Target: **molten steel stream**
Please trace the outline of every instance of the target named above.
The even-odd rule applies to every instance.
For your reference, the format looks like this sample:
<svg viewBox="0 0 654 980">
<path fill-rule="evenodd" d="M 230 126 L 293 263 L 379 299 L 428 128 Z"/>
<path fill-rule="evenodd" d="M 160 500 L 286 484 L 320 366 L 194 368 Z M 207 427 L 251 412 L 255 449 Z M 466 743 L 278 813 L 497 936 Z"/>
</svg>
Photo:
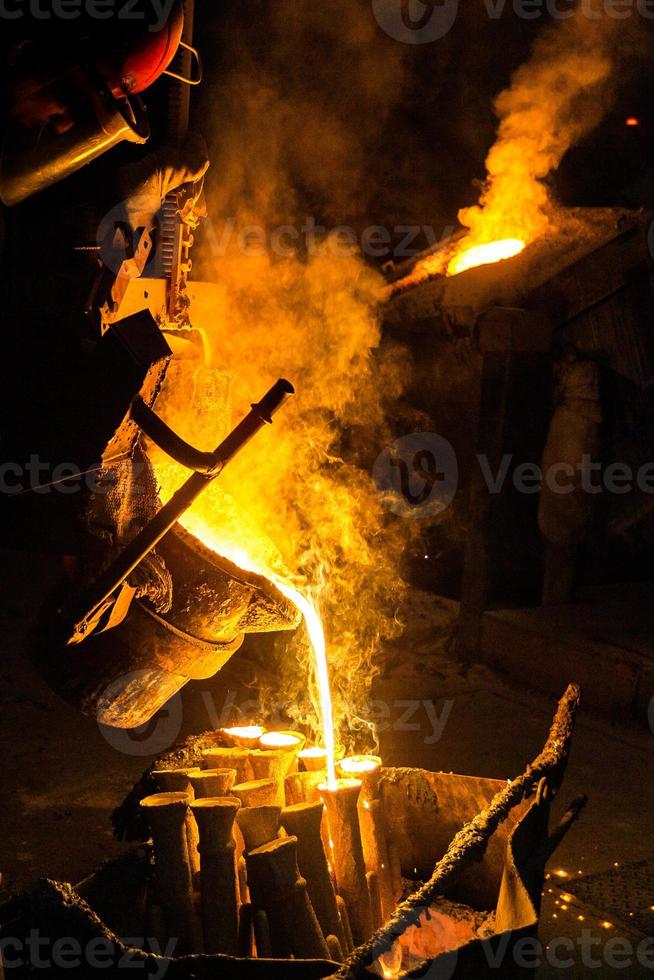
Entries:
<svg viewBox="0 0 654 980">
<path fill-rule="evenodd" d="M 327 784 L 331 789 L 337 784 L 335 762 L 335 742 L 333 712 L 329 678 L 329 673 L 324 632 L 317 610 L 307 597 L 294 588 L 276 579 L 275 585 L 287 598 L 295 604 L 302 614 L 306 625 L 314 656 L 314 666 L 319 693 L 323 745 L 327 754 Z"/>
</svg>

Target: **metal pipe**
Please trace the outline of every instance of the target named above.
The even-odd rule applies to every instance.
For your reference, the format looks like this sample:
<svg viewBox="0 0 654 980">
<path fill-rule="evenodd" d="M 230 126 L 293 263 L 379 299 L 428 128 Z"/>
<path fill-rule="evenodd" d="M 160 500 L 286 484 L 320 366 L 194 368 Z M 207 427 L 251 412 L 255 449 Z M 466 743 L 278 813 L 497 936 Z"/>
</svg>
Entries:
<svg viewBox="0 0 654 980">
<path fill-rule="evenodd" d="M 357 805 L 361 789 L 361 781 L 340 779 L 334 787 L 323 784 L 319 790 L 327 811 L 333 862 L 338 892 L 345 901 L 349 915 L 354 942 L 358 946 L 366 942 L 372 934 L 372 915 L 358 817 Z"/>
<path fill-rule="evenodd" d="M 157 770 L 152 773 L 158 784 L 160 791 L 164 793 L 170 793 L 181 792 L 189 795 L 189 803 L 194 800 L 196 795 L 195 790 L 191 782 L 191 778 L 202 771 L 197 767 L 191 767 L 173 770 Z M 188 810 L 186 820 L 186 830 L 188 854 L 194 885 L 196 884 L 200 868 L 198 848 L 199 837 L 196 822 L 190 810 Z"/>
<path fill-rule="evenodd" d="M 345 777 L 356 775 L 362 784 L 358 805 L 359 822 L 365 863 L 367 872 L 376 875 L 375 895 L 370 897 L 375 899 L 378 892 L 381 905 L 381 923 L 390 919 L 396 906 L 395 893 L 387 841 L 387 830 L 383 803 L 380 792 L 381 771 L 381 758 L 374 756 L 354 756 L 342 760 L 338 765 L 339 772 Z"/>
<path fill-rule="evenodd" d="M 255 750 L 250 756 L 250 762 L 255 778 L 259 780 L 268 779 L 273 781 L 275 786 L 275 795 L 274 804 L 282 808 L 286 805 L 285 792 L 285 779 L 292 769 L 297 757 L 297 752 L 293 750 Z"/>
<path fill-rule="evenodd" d="M 341 932 L 345 937 L 345 945 L 343 950 L 346 955 L 351 953 L 354 948 L 354 943 L 346 904 L 342 896 L 337 895 L 337 904 L 341 926 Z"/>
<path fill-rule="evenodd" d="M 324 808 L 322 802 L 297 804 L 283 809 L 280 822 L 288 834 L 297 838 L 297 859 L 300 872 L 306 880 L 308 892 L 319 922 L 326 937 L 333 935 L 339 938 L 342 947 L 345 943 L 345 937 L 342 932 L 333 883 L 321 836 L 321 825 Z"/>
<path fill-rule="evenodd" d="M 202 765 L 205 770 L 216 769 L 233 769 L 237 772 L 236 783 L 242 783 L 251 778 L 251 771 L 249 765 L 249 754 L 248 749 L 216 747 L 202 751 Z"/>
<path fill-rule="evenodd" d="M 266 806 L 267 807 L 276 806 L 277 795 L 277 788 L 275 782 L 270 779 L 261 779 L 246 782 L 234 786 L 232 790 L 232 795 L 238 798 L 241 802 L 242 806 L 250 808 Z"/>
<path fill-rule="evenodd" d="M 201 865 L 200 880 L 201 910 L 205 952 L 236 955 L 238 951 L 239 923 L 238 916 L 238 901 L 233 830 L 235 817 L 241 802 L 235 798 L 228 797 L 219 799 L 197 799 L 191 806 L 199 828 Z"/>
<path fill-rule="evenodd" d="M 214 453 L 200 451 L 183 439 L 172 429 L 145 403 L 141 397 L 137 396 L 132 402 L 130 408 L 130 415 L 132 419 L 149 439 L 168 456 L 176 462 L 188 469 L 207 475 L 213 473 L 215 466 Z"/>
<path fill-rule="evenodd" d="M 326 781 L 326 769 L 313 771 L 307 771 L 289 774 L 285 780 L 285 793 L 288 804 L 292 805 L 320 801 L 321 799 L 318 787 Z"/>
<path fill-rule="evenodd" d="M 243 836 L 246 852 L 253 850 L 276 839 L 280 823 L 281 809 L 277 806 L 260 806 L 258 807 L 246 807 L 239 810 L 236 820 Z"/>
<path fill-rule="evenodd" d="M 201 771 L 199 767 L 165 770 L 154 770 L 151 774 L 156 781 L 161 793 L 176 792 L 188 793 L 193 800 L 195 794 L 190 777 L 197 774 Z"/>
<path fill-rule="evenodd" d="M 307 892 L 307 886 L 298 869 L 296 852 L 297 838 L 290 837 L 271 842 L 247 854 L 246 859 L 249 885 L 253 908 L 265 910 L 268 919 L 273 955 L 283 957 L 291 954 L 299 958 L 329 959 L 329 950 Z"/>
<path fill-rule="evenodd" d="M 153 838 L 158 900 L 164 911 L 168 936 L 178 938 L 179 943 L 178 950 L 179 954 L 195 952 L 201 947 L 193 905 L 193 886 L 187 839 L 187 819 L 190 797 L 183 793 L 162 793 L 147 797 L 141 801 L 140 805 L 148 821 Z"/>
</svg>

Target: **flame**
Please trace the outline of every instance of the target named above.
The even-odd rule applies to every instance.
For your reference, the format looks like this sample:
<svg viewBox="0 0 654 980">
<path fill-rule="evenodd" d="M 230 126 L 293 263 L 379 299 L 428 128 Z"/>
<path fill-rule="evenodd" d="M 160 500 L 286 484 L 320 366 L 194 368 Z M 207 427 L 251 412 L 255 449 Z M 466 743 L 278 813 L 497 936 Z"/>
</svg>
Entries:
<svg viewBox="0 0 654 980">
<path fill-rule="evenodd" d="M 395 941 L 392 947 L 380 954 L 376 962 L 377 973 L 387 980 L 392 980 L 400 975 L 402 967 L 402 948 L 399 941 Z"/>
<path fill-rule="evenodd" d="M 455 256 L 450 262 L 447 269 L 447 274 L 452 277 L 469 269 L 484 265 L 497 263 L 515 256 L 523 251 L 526 243 L 518 238 L 507 238 L 501 240 L 473 246 Z"/>
<path fill-rule="evenodd" d="M 571 17 L 543 30 L 536 40 L 530 59 L 512 75 L 510 86 L 497 96 L 494 106 L 499 122 L 497 137 L 486 158 L 486 175 L 478 202 L 459 211 L 458 219 L 467 232 L 458 242 L 422 259 L 407 278 L 393 284 L 391 291 L 418 284 L 433 275 L 455 275 L 468 269 L 512 257 L 543 236 L 556 233 L 560 224 L 559 212 L 549 193 L 547 179 L 556 171 L 568 150 L 599 124 L 611 102 L 611 84 L 621 49 L 632 44 L 623 21 L 608 16 L 601 0 L 584 0 Z M 630 115 L 624 123 L 632 128 L 639 125 L 638 118 Z"/>
<path fill-rule="evenodd" d="M 456 248 L 444 248 L 420 260 L 408 276 L 393 284 L 388 291 L 392 294 L 398 289 L 416 285 L 435 275 L 455 276 L 467 270 L 484 265 L 493 264 L 518 255 L 525 249 L 527 242 L 520 238 L 507 237 L 471 245 L 471 236 L 467 235 Z M 505 230 L 511 230 L 508 225 Z"/>
<path fill-rule="evenodd" d="M 459 220 L 468 231 L 455 256 L 455 271 L 461 271 L 460 262 L 466 269 L 464 249 L 501 242 L 510 237 L 528 245 L 557 228 L 556 211 L 546 183 L 547 177 L 556 170 L 567 151 L 600 122 L 610 104 L 609 89 L 616 60 L 621 28 L 605 11 L 600 0 L 588 0 L 587 4 L 579 4 L 572 17 L 542 31 L 537 39 L 530 59 L 514 73 L 509 88 L 500 93 L 495 102 L 495 110 L 499 118 L 497 138 L 486 159 L 487 176 L 478 204 L 460 211 Z"/>
</svg>

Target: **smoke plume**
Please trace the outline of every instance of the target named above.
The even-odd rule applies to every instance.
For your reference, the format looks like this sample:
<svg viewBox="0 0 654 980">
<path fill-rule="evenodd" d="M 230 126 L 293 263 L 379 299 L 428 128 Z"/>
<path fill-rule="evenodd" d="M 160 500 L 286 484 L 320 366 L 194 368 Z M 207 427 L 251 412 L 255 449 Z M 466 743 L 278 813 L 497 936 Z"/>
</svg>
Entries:
<svg viewBox="0 0 654 980">
<path fill-rule="evenodd" d="M 184 520 L 188 528 L 217 551 L 249 569 L 273 575 L 305 590 L 316 602 L 324 623 L 339 739 L 348 746 L 371 747 L 371 740 L 355 733 L 367 727 L 358 714 L 379 664 L 381 642 L 398 631 L 398 610 L 403 588 L 400 567 L 406 527 L 390 527 L 371 477 L 371 465 L 388 440 L 383 396 L 397 397 L 402 385 L 402 358 L 380 351 L 381 277 L 337 237 L 317 232 L 309 244 L 304 233 L 307 201 L 314 201 L 313 222 L 343 222 L 366 207 L 364 158 L 371 152 L 402 81 L 400 45 L 381 45 L 370 12 L 345 0 L 338 0 L 327 7 L 315 5 L 271 4 L 262 46 L 254 49 L 250 42 L 227 37 L 228 69 L 214 103 L 212 169 L 216 176 L 207 196 L 211 227 L 201 254 L 205 274 L 219 285 L 215 299 L 205 308 L 194 311 L 194 323 L 207 333 L 214 372 L 209 383 L 205 369 L 181 371 L 167 406 L 167 418 L 198 445 L 213 446 L 226 424 L 228 402 L 236 421 L 278 376 L 291 379 L 298 393 L 269 428 L 242 452 Z M 316 729 L 317 716 L 307 639 L 302 632 L 280 638 L 275 684 L 257 692 L 264 700 L 289 702 L 292 719 Z M 156 468 L 167 498 L 182 474 L 161 464 Z M 307 63 L 320 49 L 320 72 L 307 71 Z"/>
<path fill-rule="evenodd" d="M 599 0 L 585 0 L 576 7 L 573 16 L 550 25 L 538 35 L 530 60 L 514 73 L 510 86 L 496 98 L 495 110 L 500 122 L 496 140 L 486 159 L 487 178 L 478 204 L 459 211 L 459 220 L 469 231 L 462 244 L 461 249 L 510 237 L 520 238 L 527 244 L 556 227 L 556 212 L 545 179 L 556 170 L 567 151 L 597 126 L 611 106 L 619 80 L 618 69 L 624 53 L 631 49 L 643 27 L 643 21 L 632 10 L 629 21 L 619 18 Z"/>
</svg>

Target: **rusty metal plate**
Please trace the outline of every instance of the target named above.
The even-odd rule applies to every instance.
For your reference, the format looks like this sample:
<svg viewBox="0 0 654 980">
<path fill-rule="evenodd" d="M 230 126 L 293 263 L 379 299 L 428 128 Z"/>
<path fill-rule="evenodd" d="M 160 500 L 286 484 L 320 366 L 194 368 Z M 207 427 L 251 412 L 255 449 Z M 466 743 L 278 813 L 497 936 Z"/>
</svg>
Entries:
<svg viewBox="0 0 654 980">
<path fill-rule="evenodd" d="M 396 847 L 404 875 L 408 878 L 427 880 L 432 874 L 435 862 L 443 856 L 457 832 L 487 806 L 493 798 L 506 784 L 498 780 L 433 772 L 407 768 L 385 768 L 382 789 L 389 839 Z M 529 804 L 518 806 L 491 838 L 483 862 L 462 874 L 459 882 L 460 890 L 465 893 L 467 902 L 477 908 L 492 908 L 496 901 L 504 868 L 507 842 L 516 822 L 520 820 Z"/>
</svg>

